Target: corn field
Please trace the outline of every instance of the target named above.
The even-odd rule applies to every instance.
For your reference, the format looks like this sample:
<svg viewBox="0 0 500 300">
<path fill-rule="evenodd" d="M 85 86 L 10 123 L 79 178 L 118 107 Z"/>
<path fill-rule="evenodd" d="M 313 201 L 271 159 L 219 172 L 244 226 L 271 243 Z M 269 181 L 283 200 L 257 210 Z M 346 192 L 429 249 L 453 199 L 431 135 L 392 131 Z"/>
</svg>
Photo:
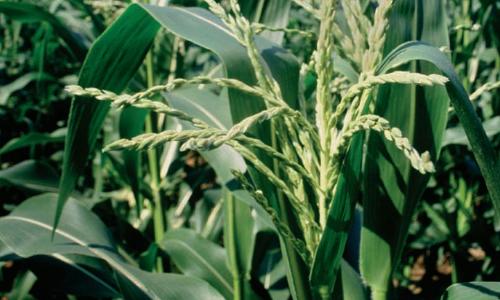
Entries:
<svg viewBox="0 0 500 300">
<path fill-rule="evenodd" d="M 24 299 L 263 299 L 292 300 L 500 299 L 500 34 L 500 1 L 496 0 L 273 0 L 0 0 L 0 299 Z"/>
</svg>

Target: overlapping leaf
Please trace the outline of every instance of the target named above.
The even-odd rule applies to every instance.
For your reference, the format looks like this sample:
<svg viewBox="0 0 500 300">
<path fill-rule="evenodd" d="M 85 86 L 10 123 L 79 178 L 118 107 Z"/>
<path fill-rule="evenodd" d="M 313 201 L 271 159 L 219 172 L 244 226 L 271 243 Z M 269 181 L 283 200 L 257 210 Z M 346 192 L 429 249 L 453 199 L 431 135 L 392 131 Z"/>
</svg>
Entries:
<svg viewBox="0 0 500 300">
<path fill-rule="evenodd" d="M 184 274 L 203 279 L 210 283 L 213 286 L 227 299 L 233 298 L 232 276 L 226 264 L 227 260 L 225 249 L 216 244 L 204 239 L 193 231 L 189 229 L 180 228 L 166 233 L 163 246 L 176 265 Z"/>
<path fill-rule="evenodd" d="M 79 85 L 92 86 L 117 92 L 123 90 L 140 65 L 153 40 L 160 25 L 166 27 L 175 34 L 213 51 L 221 58 L 225 65 L 227 76 L 239 79 L 250 84 L 255 81 L 252 67 L 244 49 L 235 39 L 230 32 L 216 17 L 204 10 L 196 8 L 188 9 L 177 7 L 158 7 L 134 4 L 130 6 L 96 42 L 90 51 L 80 75 Z M 82 173 L 88 158 L 95 146 L 96 138 L 108 110 L 109 104 L 93 102 L 84 99 L 74 99 L 70 115 L 58 211 L 56 218 L 60 216 L 65 201 L 75 186 L 76 178 Z M 298 65 L 294 58 L 275 45 L 262 39 L 257 40 L 263 57 L 276 79 L 281 83 L 284 96 L 293 108 L 297 105 L 297 92 Z M 230 89 L 229 93 L 233 120 L 237 121 L 262 109 L 263 105 L 262 100 Z M 269 141 L 269 133 L 265 125 L 259 130 L 261 139 Z"/>
<path fill-rule="evenodd" d="M 500 282 L 468 282 L 466 283 L 460 283 L 454 284 L 447 288 L 441 299 L 444 300 L 466 300 L 470 299 L 491 300 L 500 298 Z"/>
<path fill-rule="evenodd" d="M 206 299 L 222 299 L 219 293 L 202 280 L 174 274 L 154 274 L 143 271 L 126 263 L 118 253 L 117 249 L 105 225 L 93 214 L 74 200 L 68 201 L 65 214 L 61 219 L 59 227 L 55 230 L 53 239 L 51 240 L 52 226 L 57 200 L 57 194 L 44 194 L 25 201 L 13 211 L 10 215 L 0 218 L 0 240 L 16 254 L 25 257 L 37 255 L 72 254 L 78 254 L 96 257 L 106 262 L 116 273 L 120 281 L 121 290 L 126 299 L 145 299 L 145 297 L 152 299 L 190 299 L 194 297 L 202 297 Z"/>
<path fill-rule="evenodd" d="M 385 295 L 391 282 L 391 276 L 400 256 L 414 210 L 428 179 L 412 169 L 406 157 L 380 135 L 372 134 L 369 139 L 365 179 L 365 193 L 363 201 L 364 221 L 362 233 L 360 261 L 362 274 L 372 289 L 372 296 Z M 379 88 L 375 112 L 389 120 L 392 126 L 399 127 L 417 150 L 430 152 L 434 161 L 437 157 L 447 119 L 448 99 L 444 87 L 422 87 L 395 85 L 387 85 Z M 439 47 L 448 45 L 448 38 L 442 1 L 425 2 L 421 1 L 400 1 L 396 3 L 390 18 L 390 26 L 385 47 L 385 54 L 406 41 L 416 39 L 427 41 Z M 438 69 L 420 63 L 412 65 L 405 65 L 404 68 L 423 73 L 438 73 Z M 381 74 L 386 72 L 385 63 L 390 60 L 391 54 L 386 54 L 384 61 L 378 66 L 376 73 Z"/>
</svg>

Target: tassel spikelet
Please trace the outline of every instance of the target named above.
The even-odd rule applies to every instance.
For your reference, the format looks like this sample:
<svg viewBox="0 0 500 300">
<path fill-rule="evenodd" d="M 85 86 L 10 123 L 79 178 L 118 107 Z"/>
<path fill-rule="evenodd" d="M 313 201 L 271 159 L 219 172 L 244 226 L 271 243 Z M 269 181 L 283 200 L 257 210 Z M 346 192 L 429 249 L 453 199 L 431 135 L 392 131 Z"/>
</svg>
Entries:
<svg viewBox="0 0 500 300">
<path fill-rule="evenodd" d="M 404 154 L 413 168 L 423 174 L 435 171 L 428 152 L 419 153 L 399 129 L 391 126 L 387 120 L 377 115 L 365 113 L 375 87 L 387 83 L 420 85 L 425 86 L 444 85 L 449 81 L 445 77 L 435 74 L 428 75 L 402 71 L 380 74 L 374 73 L 380 60 L 388 23 L 387 16 L 392 6 L 392 0 L 380 0 L 372 22 L 364 15 L 359 1 L 341 0 L 340 3 L 345 14 L 351 35 L 338 42 L 335 37 L 344 36 L 335 23 L 337 0 L 325 0 L 318 6 L 311 0 L 293 0 L 296 4 L 315 16 L 319 23 L 318 33 L 284 28 L 269 28 L 261 24 L 252 24 L 242 15 L 237 0 L 228 0 L 228 10 L 213 0 L 205 0 L 212 12 L 221 19 L 234 37 L 245 49 L 254 71 L 256 85 L 249 85 L 236 79 L 199 76 L 190 79 L 172 78 L 166 84 L 155 86 L 135 94 L 118 94 L 92 87 L 66 86 L 66 92 L 81 97 L 79 101 L 92 98 L 101 101 L 106 101 L 116 108 L 131 106 L 146 109 L 185 121 L 193 125 L 195 129 L 183 130 L 168 130 L 156 133 L 143 134 L 129 139 L 122 139 L 105 146 L 105 151 L 126 149 L 133 150 L 144 150 L 160 146 L 173 141 L 179 142 L 181 151 L 189 150 L 204 151 L 227 145 L 239 153 L 254 170 L 264 176 L 278 191 L 278 197 L 288 201 L 297 218 L 301 236 L 294 235 L 268 200 L 269 196 L 247 175 L 234 171 L 234 176 L 271 218 L 279 234 L 293 245 L 306 264 L 311 265 L 325 226 L 328 213 L 342 166 L 353 136 L 360 131 L 374 131 L 392 144 Z M 290 34 L 301 34 L 317 40 L 316 47 L 309 61 L 304 62 L 301 69 L 301 77 L 310 72 L 316 75 L 314 118 L 309 118 L 304 107 L 298 110 L 291 108 L 283 98 L 281 89 L 256 47 L 255 34 L 265 30 L 278 30 Z M 180 110 L 174 108 L 164 101 L 153 101 L 166 92 L 171 92 L 186 85 L 212 85 L 218 88 L 234 89 L 261 98 L 266 107 L 262 111 L 248 116 L 227 130 L 214 127 Z M 341 55 L 348 55 L 350 61 L 355 63 L 361 72 L 358 83 L 351 83 L 346 78 L 336 77 L 333 58 L 335 42 Z M 250 134 L 250 129 L 263 122 L 269 124 L 273 134 L 271 143 L 267 144 Z M 498 87 L 496 83 L 482 88 L 472 95 Z"/>
<path fill-rule="evenodd" d="M 350 105 L 357 106 L 355 102 L 353 105 L 353 99 L 358 96 L 364 91 L 379 85 L 390 83 L 419 85 L 424 86 L 428 86 L 439 85 L 443 86 L 448 82 L 448 78 L 437 74 L 432 74 L 428 75 L 417 73 L 402 71 L 396 71 L 390 73 L 374 76 L 374 75 L 366 77 L 366 79 L 358 83 L 353 85 L 349 88 L 336 108 L 331 119 L 330 127 L 337 123 L 338 119 L 342 116 Z"/>
<path fill-rule="evenodd" d="M 351 35 L 353 47 L 352 52 L 354 62 L 361 63 L 363 54 L 366 50 L 367 46 L 367 34 L 364 30 L 371 27 L 371 23 L 363 14 L 360 5 L 359 1 L 346 0 L 342 0 L 341 3 L 347 22 Z M 344 36 L 345 34 L 339 35 Z"/>
<path fill-rule="evenodd" d="M 404 71 L 397 71 L 389 73 L 373 76 L 369 76 L 364 80 L 358 83 L 351 86 L 346 93 L 343 98 L 347 99 L 351 99 L 360 94 L 363 90 L 375 87 L 375 86 L 389 83 L 406 84 L 410 84 L 424 86 L 428 86 L 439 85 L 444 86 L 448 82 L 448 78 L 437 74 L 433 74 L 427 75 L 423 74 Z"/>
<path fill-rule="evenodd" d="M 489 82 L 485 84 L 480 87 L 469 96 L 469 97 L 471 101 L 475 101 L 477 99 L 484 93 L 495 89 L 500 88 L 500 81 L 495 81 L 497 82 Z"/>
<path fill-rule="evenodd" d="M 428 152 L 424 152 L 421 156 L 418 152 L 411 144 L 407 138 L 403 136 L 400 129 L 390 126 L 389 121 L 379 116 L 368 114 L 360 117 L 350 125 L 348 130 L 342 136 L 338 145 L 337 152 L 333 154 L 336 156 L 347 150 L 348 142 L 355 133 L 362 130 L 372 130 L 381 133 L 385 139 L 393 143 L 396 147 L 402 151 L 409 160 L 413 168 L 417 170 L 422 174 L 434 172 L 435 170 L 433 163 L 430 160 L 430 156 Z"/>
<path fill-rule="evenodd" d="M 374 21 L 373 26 L 369 26 L 364 28 L 370 28 L 368 35 L 368 41 L 369 49 L 364 53 L 363 57 L 362 66 L 362 70 L 366 72 L 372 70 L 380 60 L 382 56 L 382 52 L 385 41 L 385 33 L 387 29 L 388 25 L 388 21 L 387 16 L 393 4 L 393 0 L 379 0 L 379 3 L 374 15 Z M 351 2 L 357 2 L 356 0 Z"/>
</svg>

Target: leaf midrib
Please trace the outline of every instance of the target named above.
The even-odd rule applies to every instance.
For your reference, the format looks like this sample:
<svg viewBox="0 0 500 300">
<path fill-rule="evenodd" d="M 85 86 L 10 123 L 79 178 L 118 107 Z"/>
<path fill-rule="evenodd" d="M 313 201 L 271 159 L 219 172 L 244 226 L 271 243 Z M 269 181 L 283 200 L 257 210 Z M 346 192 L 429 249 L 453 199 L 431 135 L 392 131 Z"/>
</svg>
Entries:
<svg viewBox="0 0 500 300">
<path fill-rule="evenodd" d="M 228 291 L 233 295 L 233 292 L 232 287 L 218 271 L 207 262 L 203 259 L 204 258 L 191 248 L 188 244 L 181 240 L 175 239 L 169 240 L 170 243 L 176 243 L 187 250 L 204 265 L 205 265 L 210 272 L 214 274 Z"/>
<path fill-rule="evenodd" d="M 155 299 L 161 300 L 156 294 L 151 291 L 141 283 L 139 279 L 129 272 L 111 257 L 102 251 L 93 248 L 83 241 L 60 229 L 56 228 L 54 232 L 78 244 L 83 247 L 87 248 L 91 252 L 104 260 L 119 272 L 121 273 L 135 285 L 139 288 L 149 296 Z M 23 217 L 10 215 L 2 218 L 5 219 L 10 219 L 28 223 L 39 226 L 41 228 L 45 229 L 50 232 L 52 232 L 52 226 L 39 221 Z"/>
<path fill-rule="evenodd" d="M 223 31 L 227 34 L 233 38 L 237 40 L 236 36 L 226 28 L 208 19 L 194 13 L 184 8 L 171 6 L 173 7 L 169 7 L 176 10 L 179 10 L 192 16 L 209 24 Z"/>
<path fill-rule="evenodd" d="M 116 294 L 121 294 L 117 290 L 106 282 L 84 268 L 80 266 L 75 262 L 61 254 L 52 254 L 53 257 L 67 264 L 81 272 L 87 276 L 98 282 L 107 289 Z"/>
</svg>

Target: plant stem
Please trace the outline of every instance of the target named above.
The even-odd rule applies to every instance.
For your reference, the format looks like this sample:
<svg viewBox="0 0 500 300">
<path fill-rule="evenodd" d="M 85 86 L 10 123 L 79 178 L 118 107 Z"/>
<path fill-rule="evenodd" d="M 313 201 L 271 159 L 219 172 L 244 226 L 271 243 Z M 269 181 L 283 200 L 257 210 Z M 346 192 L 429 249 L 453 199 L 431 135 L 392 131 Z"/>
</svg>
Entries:
<svg viewBox="0 0 500 300">
<path fill-rule="evenodd" d="M 235 200 L 232 194 L 228 192 L 225 198 L 226 203 L 225 214 L 225 220 L 227 227 L 227 232 L 228 236 L 226 240 L 228 244 L 226 247 L 228 253 L 231 271 L 233 279 L 233 290 L 234 294 L 233 299 L 238 300 L 242 299 L 242 283 L 236 250 L 236 243 L 235 216 Z"/>
<path fill-rule="evenodd" d="M 155 241 L 158 245 L 162 242 L 165 230 L 162 198 L 160 192 L 160 180 L 157 150 L 155 149 L 151 149 L 147 151 L 149 169 L 151 178 L 151 187 L 153 198 L 153 202 L 154 206 L 153 210 L 154 234 Z M 146 55 L 147 88 L 154 86 L 153 63 L 153 59 L 151 51 Z M 154 132 L 152 112 L 146 117 L 145 124 L 145 130 L 148 134 Z M 157 257 L 157 272 L 163 272 L 163 266 L 161 257 Z"/>
</svg>

